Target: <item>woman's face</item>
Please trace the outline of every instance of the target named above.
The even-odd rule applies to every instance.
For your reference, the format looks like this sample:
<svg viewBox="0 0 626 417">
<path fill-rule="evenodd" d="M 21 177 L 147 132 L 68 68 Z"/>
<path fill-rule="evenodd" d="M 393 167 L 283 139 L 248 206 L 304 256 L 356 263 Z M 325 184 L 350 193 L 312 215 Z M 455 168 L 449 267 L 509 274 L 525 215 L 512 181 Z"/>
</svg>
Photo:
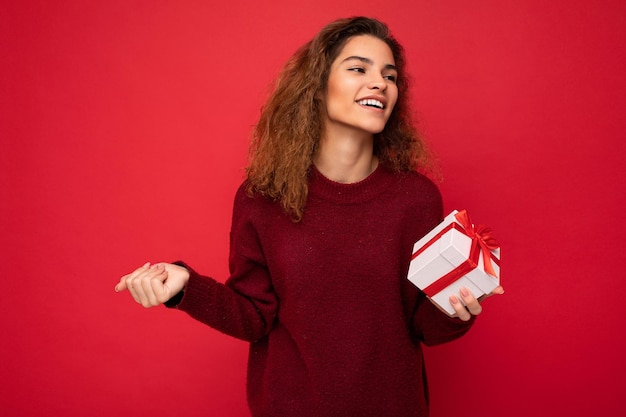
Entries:
<svg viewBox="0 0 626 417">
<path fill-rule="evenodd" d="M 367 35 L 359 35 L 348 39 L 342 50 L 331 65 L 327 84 L 326 99 L 327 116 L 325 122 L 325 130 L 327 134 L 358 130 L 372 135 L 381 132 L 390 116 L 398 97 L 398 89 L 396 84 L 397 74 L 394 57 L 390 48 L 385 42 L 375 37 Z"/>
</svg>

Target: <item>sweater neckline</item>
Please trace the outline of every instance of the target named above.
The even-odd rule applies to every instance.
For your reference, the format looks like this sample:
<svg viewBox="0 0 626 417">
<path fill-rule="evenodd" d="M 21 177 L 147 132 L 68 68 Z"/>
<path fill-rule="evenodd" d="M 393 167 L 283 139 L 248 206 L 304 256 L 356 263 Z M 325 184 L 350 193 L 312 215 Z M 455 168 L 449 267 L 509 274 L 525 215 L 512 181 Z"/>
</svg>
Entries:
<svg viewBox="0 0 626 417">
<path fill-rule="evenodd" d="M 315 197 L 341 204 L 351 204 L 365 202 L 378 196 L 387 189 L 391 178 L 390 173 L 380 162 L 375 170 L 362 180 L 354 183 L 340 183 L 332 180 L 323 175 L 313 164 L 310 170 L 309 193 L 309 197 Z"/>
</svg>

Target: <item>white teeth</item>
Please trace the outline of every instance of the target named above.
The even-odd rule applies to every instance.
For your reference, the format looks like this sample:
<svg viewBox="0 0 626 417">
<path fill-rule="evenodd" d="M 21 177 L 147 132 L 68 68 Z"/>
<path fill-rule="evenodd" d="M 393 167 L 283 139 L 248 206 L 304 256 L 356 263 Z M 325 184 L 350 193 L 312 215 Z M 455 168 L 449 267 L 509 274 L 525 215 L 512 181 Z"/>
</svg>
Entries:
<svg viewBox="0 0 626 417">
<path fill-rule="evenodd" d="M 381 101 L 373 99 L 363 99 L 356 102 L 360 105 L 367 106 L 371 106 L 383 109 L 384 107 Z"/>
</svg>

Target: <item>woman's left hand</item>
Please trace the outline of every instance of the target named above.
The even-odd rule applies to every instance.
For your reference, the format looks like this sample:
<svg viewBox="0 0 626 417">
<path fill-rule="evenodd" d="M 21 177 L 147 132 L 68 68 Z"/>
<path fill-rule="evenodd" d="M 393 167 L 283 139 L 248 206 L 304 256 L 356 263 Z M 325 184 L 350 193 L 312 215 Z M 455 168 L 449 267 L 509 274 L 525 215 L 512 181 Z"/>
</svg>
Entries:
<svg viewBox="0 0 626 417">
<path fill-rule="evenodd" d="M 456 312 L 455 316 L 464 321 L 468 321 L 474 315 L 478 315 L 483 311 L 480 302 L 489 296 L 503 294 L 504 290 L 502 286 L 497 286 L 492 292 L 477 299 L 467 288 L 463 287 L 460 290 L 460 296 L 463 302 L 455 295 L 451 295 L 449 299 L 451 304 Z"/>
</svg>

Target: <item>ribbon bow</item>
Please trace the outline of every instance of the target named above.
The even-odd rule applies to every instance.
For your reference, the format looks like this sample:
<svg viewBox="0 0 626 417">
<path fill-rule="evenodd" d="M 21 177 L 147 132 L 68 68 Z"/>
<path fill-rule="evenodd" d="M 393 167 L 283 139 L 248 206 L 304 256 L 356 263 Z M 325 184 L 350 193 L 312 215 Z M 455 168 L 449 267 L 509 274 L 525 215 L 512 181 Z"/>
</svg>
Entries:
<svg viewBox="0 0 626 417">
<path fill-rule="evenodd" d="M 491 261 L 491 255 L 490 251 L 499 248 L 500 246 L 497 240 L 493 237 L 491 228 L 484 225 L 477 225 L 475 228 L 466 210 L 460 210 L 455 216 L 460 225 L 464 228 L 470 238 L 478 243 L 483 254 L 483 263 L 485 272 L 495 277 L 496 274 Z"/>
</svg>

